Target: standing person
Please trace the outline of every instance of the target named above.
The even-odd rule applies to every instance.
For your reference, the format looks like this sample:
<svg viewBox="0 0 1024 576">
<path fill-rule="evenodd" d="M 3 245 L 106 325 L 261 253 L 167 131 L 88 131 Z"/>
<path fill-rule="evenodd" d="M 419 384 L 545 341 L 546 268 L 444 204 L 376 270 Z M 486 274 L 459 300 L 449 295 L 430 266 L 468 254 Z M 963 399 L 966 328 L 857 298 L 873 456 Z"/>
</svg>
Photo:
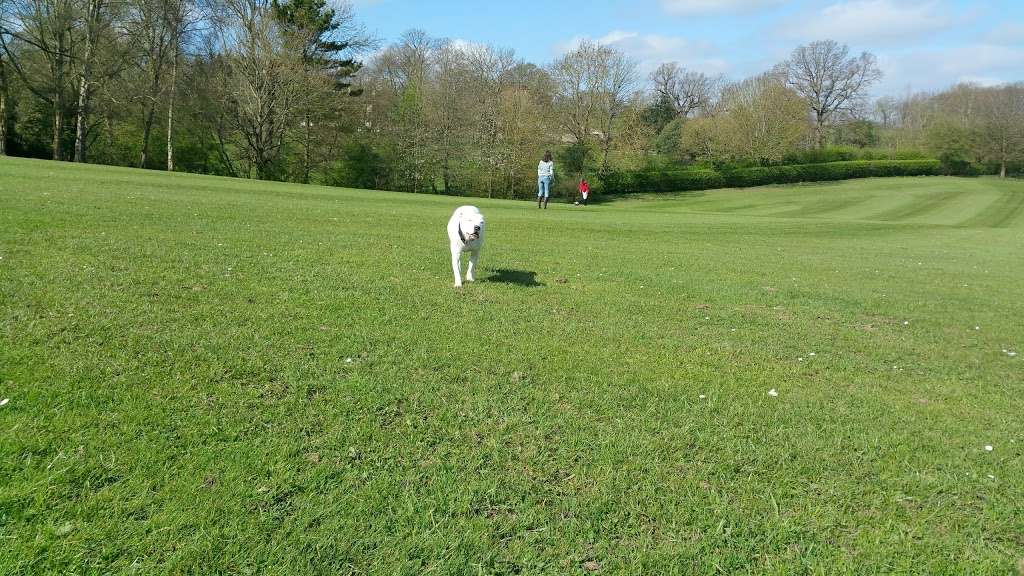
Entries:
<svg viewBox="0 0 1024 576">
<path fill-rule="evenodd" d="M 554 173 L 552 157 L 550 151 L 546 151 L 542 159 L 538 165 L 538 208 L 542 207 L 546 209 L 549 199 L 550 187 Z"/>
<path fill-rule="evenodd" d="M 590 190 L 588 182 L 584 179 L 581 179 L 578 186 L 578 190 L 582 198 L 582 205 L 586 206 Z"/>
</svg>

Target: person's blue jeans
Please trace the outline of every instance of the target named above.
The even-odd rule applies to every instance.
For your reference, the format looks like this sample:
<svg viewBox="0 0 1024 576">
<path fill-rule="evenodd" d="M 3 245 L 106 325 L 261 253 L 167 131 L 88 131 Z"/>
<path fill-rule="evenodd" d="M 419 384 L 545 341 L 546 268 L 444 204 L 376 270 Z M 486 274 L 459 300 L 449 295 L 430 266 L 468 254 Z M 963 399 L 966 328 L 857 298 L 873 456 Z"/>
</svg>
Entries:
<svg viewBox="0 0 1024 576">
<path fill-rule="evenodd" d="M 552 177 L 548 176 L 539 177 L 538 182 L 538 198 L 548 198 L 549 194 Z"/>
</svg>

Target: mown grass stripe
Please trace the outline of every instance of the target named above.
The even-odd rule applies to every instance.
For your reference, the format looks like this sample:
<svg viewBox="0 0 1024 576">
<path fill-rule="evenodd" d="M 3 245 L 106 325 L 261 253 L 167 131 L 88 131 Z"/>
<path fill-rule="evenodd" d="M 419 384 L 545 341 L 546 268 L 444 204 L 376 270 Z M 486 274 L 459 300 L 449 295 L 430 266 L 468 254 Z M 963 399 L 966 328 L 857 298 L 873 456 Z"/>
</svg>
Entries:
<svg viewBox="0 0 1024 576">
<path fill-rule="evenodd" d="M 999 191 L 999 196 L 983 210 L 975 215 L 962 221 L 959 225 L 969 227 L 1004 228 L 1009 227 L 1018 221 L 1024 213 L 1024 191 L 1012 188 Z"/>
<path fill-rule="evenodd" d="M 771 213 L 772 216 L 791 217 L 826 217 L 834 213 L 863 203 L 873 199 L 875 196 L 842 196 L 834 198 L 822 198 L 816 195 L 813 200 L 809 198 L 807 202 L 801 207 L 795 209 Z"/>
<path fill-rule="evenodd" d="M 911 200 L 896 208 L 873 215 L 870 219 L 884 221 L 902 222 L 939 210 L 947 203 L 966 193 L 966 190 L 958 188 L 944 191 L 912 194 Z"/>
</svg>

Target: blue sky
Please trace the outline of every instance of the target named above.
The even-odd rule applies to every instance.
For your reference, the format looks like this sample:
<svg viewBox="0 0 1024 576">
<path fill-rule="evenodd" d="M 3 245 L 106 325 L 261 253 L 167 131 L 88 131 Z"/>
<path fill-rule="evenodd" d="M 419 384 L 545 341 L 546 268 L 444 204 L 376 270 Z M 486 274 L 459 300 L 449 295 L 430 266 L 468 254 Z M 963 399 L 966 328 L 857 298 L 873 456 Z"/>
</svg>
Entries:
<svg viewBox="0 0 1024 576">
<path fill-rule="evenodd" d="M 874 89 L 876 95 L 938 89 L 965 80 L 987 84 L 1024 80 L 1024 1 L 892 0 L 807 0 L 792 2 L 777 0 L 637 0 L 632 2 L 588 1 L 351 0 L 362 23 L 385 42 L 394 41 L 405 29 L 420 28 L 432 36 L 512 48 L 520 58 L 544 65 L 585 37 L 617 47 L 636 59 L 645 73 L 664 61 L 676 61 L 686 67 L 738 79 L 767 69 L 784 58 L 797 45 L 818 39 L 830 38 L 848 44 L 855 53 L 865 49 L 877 55 L 886 78 Z"/>
</svg>

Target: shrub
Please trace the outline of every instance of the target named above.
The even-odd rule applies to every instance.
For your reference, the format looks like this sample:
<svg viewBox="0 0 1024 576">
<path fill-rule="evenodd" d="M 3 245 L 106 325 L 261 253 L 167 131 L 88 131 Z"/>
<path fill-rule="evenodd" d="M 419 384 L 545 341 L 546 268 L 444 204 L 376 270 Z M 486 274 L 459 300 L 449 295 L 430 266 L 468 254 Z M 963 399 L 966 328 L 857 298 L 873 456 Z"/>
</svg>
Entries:
<svg viewBox="0 0 1024 576">
<path fill-rule="evenodd" d="M 364 143 L 358 142 L 353 142 L 346 145 L 342 151 L 342 159 L 331 166 L 323 177 L 324 184 L 332 186 L 340 186 L 369 189 L 379 188 L 386 175 L 387 169 L 385 159 L 371 147 Z"/>
</svg>

